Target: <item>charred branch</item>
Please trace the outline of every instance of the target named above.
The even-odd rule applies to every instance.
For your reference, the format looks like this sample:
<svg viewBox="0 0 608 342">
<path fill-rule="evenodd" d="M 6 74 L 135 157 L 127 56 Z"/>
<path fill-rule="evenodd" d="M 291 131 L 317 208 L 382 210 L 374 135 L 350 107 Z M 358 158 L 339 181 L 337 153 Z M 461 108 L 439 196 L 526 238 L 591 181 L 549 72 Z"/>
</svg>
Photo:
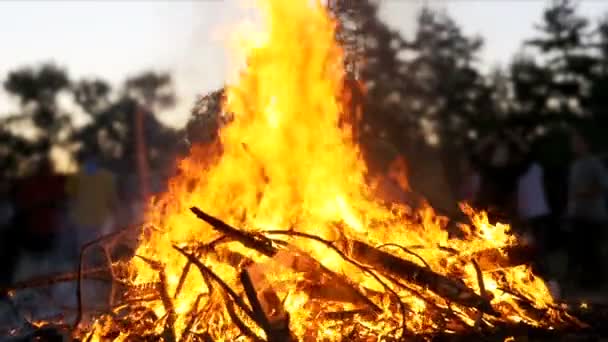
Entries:
<svg viewBox="0 0 608 342">
<path fill-rule="evenodd" d="M 191 210 L 198 218 L 206 222 L 216 230 L 240 242 L 247 247 L 255 250 L 267 256 L 271 257 L 276 254 L 277 250 L 273 245 L 271 240 L 263 236 L 244 232 L 235 228 L 216 218 L 204 212 L 196 207 L 192 207 Z"/>
<path fill-rule="evenodd" d="M 8 292 L 25 289 L 41 287 L 45 287 L 59 283 L 79 280 L 79 272 L 68 272 L 66 273 L 59 273 L 35 277 L 23 281 L 17 282 L 6 288 L 0 289 L 0 292 Z M 81 277 L 85 279 L 90 279 L 107 280 L 111 279 L 109 272 L 107 267 L 98 267 L 81 271 Z"/>
<path fill-rule="evenodd" d="M 234 307 L 234 303 L 228 296 L 224 294 L 224 299 L 226 303 L 226 309 L 230 317 L 234 324 L 238 327 L 242 334 L 250 338 L 255 342 L 263 342 L 265 341 L 256 334 L 241 320 L 236 311 Z"/>
</svg>

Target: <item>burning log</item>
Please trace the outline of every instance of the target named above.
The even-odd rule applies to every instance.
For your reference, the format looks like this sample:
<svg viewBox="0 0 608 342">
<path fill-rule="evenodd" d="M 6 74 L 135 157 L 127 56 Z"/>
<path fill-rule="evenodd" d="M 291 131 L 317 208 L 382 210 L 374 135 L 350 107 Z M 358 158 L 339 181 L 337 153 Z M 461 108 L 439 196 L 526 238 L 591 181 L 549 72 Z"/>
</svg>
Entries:
<svg viewBox="0 0 608 342">
<path fill-rule="evenodd" d="M 501 269 L 513 267 L 529 263 L 533 258 L 535 253 L 534 248 L 528 245 L 513 245 L 502 248 L 485 249 L 469 254 L 463 254 L 452 257 L 448 257 L 440 263 L 447 264 L 455 262 L 450 258 L 455 258 L 456 263 L 466 264 L 475 261 L 483 272 L 490 272 Z"/>
<path fill-rule="evenodd" d="M 325 267 L 311 256 L 293 246 L 287 246 L 290 248 L 281 250 L 277 254 L 272 260 L 302 275 L 303 281 L 297 281 L 297 287 L 305 291 L 313 298 L 323 300 L 346 302 L 367 307 L 370 311 L 378 314 L 383 311 L 370 300 L 362 291 L 358 290 L 359 286 L 355 284 L 347 277 L 334 272 Z M 257 264 L 249 268 L 251 271 L 257 269 L 258 273 L 261 273 L 260 268 L 271 266 L 273 265 L 261 265 Z M 378 294 L 373 291 L 368 289 L 364 289 L 365 294 Z"/>
<path fill-rule="evenodd" d="M 283 258 L 283 263 L 297 272 L 304 272 L 309 275 L 316 274 L 319 276 L 324 274 L 334 282 L 331 286 L 339 290 L 338 292 L 333 292 L 325 286 L 320 283 L 308 288 L 312 296 L 325 296 L 326 299 L 340 297 L 344 298 L 345 293 L 348 296 L 350 301 L 364 303 L 372 308 L 376 313 L 380 313 L 382 310 L 358 290 L 358 286 L 354 284 L 345 277 L 339 275 L 325 267 L 313 258 L 300 251 L 288 258 Z M 277 247 L 273 246 L 272 240 L 262 235 L 255 235 L 241 231 L 210 215 L 205 213 L 198 208 L 192 206 L 191 210 L 195 215 L 209 224 L 214 228 L 240 242 L 245 246 L 253 249 L 269 257 L 275 257 L 280 251 Z M 298 250 L 291 246 L 289 246 L 294 250 Z"/>
<path fill-rule="evenodd" d="M 354 260 L 371 266 L 384 272 L 396 275 L 406 280 L 429 289 L 439 295 L 449 300 L 467 307 L 472 307 L 490 315 L 499 315 L 490 304 L 488 299 L 479 295 L 462 283 L 449 278 L 412 262 L 402 259 L 359 241 L 353 240 L 350 247 L 350 255 Z M 193 213 L 219 231 L 241 242 L 246 246 L 254 249 L 270 257 L 274 256 L 278 251 L 270 239 L 262 235 L 254 235 L 243 232 L 204 212 L 198 208 L 191 207 Z"/>
<path fill-rule="evenodd" d="M 257 321 L 261 323 L 262 328 L 266 334 L 268 342 L 284 342 L 295 341 L 289 330 L 289 314 L 283 310 L 281 302 L 274 291 L 270 288 L 262 289 L 262 294 L 266 308 L 264 308 L 258 296 L 258 291 L 255 289 L 254 284 L 247 270 L 243 270 L 240 274 L 240 279 Z"/>
<path fill-rule="evenodd" d="M 387 253 L 360 241 L 353 240 L 350 247 L 351 257 L 360 262 L 372 266 L 385 272 L 399 276 L 401 278 L 413 283 L 427 288 L 440 296 L 467 307 L 474 307 L 487 314 L 495 315 L 499 314 L 492 307 L 487 299 L 482 297 L 462 283 L 454 280 L 407 260 L 401 259 L 391 254 Z"/>
</svg>

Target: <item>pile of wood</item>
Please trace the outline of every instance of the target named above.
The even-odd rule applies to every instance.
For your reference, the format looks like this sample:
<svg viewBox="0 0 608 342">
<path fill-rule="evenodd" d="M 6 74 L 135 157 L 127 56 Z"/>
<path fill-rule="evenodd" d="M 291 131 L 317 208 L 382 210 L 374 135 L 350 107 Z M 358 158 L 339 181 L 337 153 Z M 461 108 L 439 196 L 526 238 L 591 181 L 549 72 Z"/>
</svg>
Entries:
<svg viewBox="0 0 608 342">
<path fill-rule="evenodd" d="M 395 328 L 384 340 L 406 340 L 469 341 L 473 340 L 510 341 L 565 341 L 608 336 L 601 323 L 606 321 L 608 309 L 573 311 L 564 305 L 542 310 L 537 308 L 522 295 L 518 294 L 522 305 L 541 322 L 550 316 L 561 315 L 563 322 L 558 328 L 547 329 L 500 319 L 500 313 L 491 303 L 491 298 L 486 292 L 481 273 L 489 267 L 514 265 L 523 261 L 526 250 L 516 247 L 500 252 L 492 250 L 484 251 L 466 257 L 466 262 L 472 262 L 478 274 L 478 291 L 474 290 L 461 281 L 433 271 L 419 255 L 420 262 L 410 261 L 365 242 L 351 239 L 328 241 L 318 236 L 292 230 L 265 232 L 251 232 L 231 226 L 193 206 L 192 212 L 219 233 L 220 237 L 203 246 L 173 246 L 187 261 L 175 292 L 169 293 L 163 262 L 137 256 L 158 273 L 158 283 L 135 286 L 121 282 L 109 251 L 102 247 L 108 261 L 108 267 L 86 270 L 82 267 L 77 274 L 56 276 L 46 282 L 76 279 L 80 284 L 87 278 L 104 278 L 113 283 L 109 308 L 113 313 L 103 316 L 104 326 L 112 326 L 101 334 L 108 340 L 127 334 L 129 340 L 186 341 L 213 341 L 216 337 L 211 330 L 205 330 L 205 311 L 216 309 L 202 303 L 210 294 L 201 292 L 187 315 L 187 324 L 184 333 L 176 330 L 177 315 L 173 300 L 179 295 L 189 272 L 199 272 L 206 283 L 206 288 L 221 293 L 224 307 L 234 328 L 250 341 L 297 341 L 290 318 L 281 300 L 264 275 L 264 266 L 237 252 L 223 253 L 223 260 L 238 272 L 238 286 L 231 286 L 202 261 L 201 254 L 211 252 L 222 243 L 234 242 L 281 263 L 301 275 L 305 280 L 297 287 L 316 300 L 350 302 L 358 309 L 336 312 L 318 308 L 318 319 L 342 321 L 344 329 L 341 333 L 345 340 L 372 340 L 379 337 L 372 328 L 356 323 L 362 318 L 370 322 L 376 318 L 389 321 Z M 332 271 L 306 253 L 277 236 L 312 240 L 332 250 L 346 262 L 368 275 L 385 287 L 382 293 L 353 282 L 349 277 Z M 433 322 L 435 328 L 417 332 L 408 328 L 407 321 L 415 314 L 402 299 L 396 289 L 407 291 L 409 295 L 418 297 L 426 303 L 426 314 Z M 89 335 L 80 330 L 83 326 L 82 286 L 78 286 L 80 302 L 76 321 L 67 326 L 73 336 L 81 336 L 85 341 Z M 167 314 L 160 318 L 142 302 L 161 301 Z M 38 279 L 30 284 L 17 284 L 21 288 L 44 285 L 44 280 Z M 394 317 L 386 318 L 387 300 Z M 441 298 L 448 306 L 438 305 L 437 298 Z M 474 319 L 474 325 L 467 318 Z"/>
</svg>

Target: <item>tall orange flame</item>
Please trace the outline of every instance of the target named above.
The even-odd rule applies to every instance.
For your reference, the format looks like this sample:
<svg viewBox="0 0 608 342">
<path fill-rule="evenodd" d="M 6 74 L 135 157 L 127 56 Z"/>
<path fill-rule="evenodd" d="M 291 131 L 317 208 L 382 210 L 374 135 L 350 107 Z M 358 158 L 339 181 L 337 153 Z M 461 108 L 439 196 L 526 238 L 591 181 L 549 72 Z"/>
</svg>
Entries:
<svg viewBox="0 0 608 342">
<path fill-rule="evenodd" d="M 411 208 L 396 204 L 388 206 L 376 198 L 365 180 L 366 166 L 348 128 L 339 123 L 348 107 L 339 100 L 344 86 L 343 51 L 335 40 L 336 24 L 317 1 L 263 0 L 260 5 L 266 27 L 264 32 L 251 34 L 242 38 L 247 64 L 236 82 L 228 86 L 224 110 L 234 114 L 234 121 L 222 130 L 218 145 L 194 147 L 190 155 L 179 163 L 180 174 L 169 181 L 169 190 L 150 203 L 146 217 L 147 234 L 143 237 L 136 256 L 129 263 L 130 281 L 138 285 L 158 281 L 158 273 L 144 259 L 156 260 L 164 265 L 169 293 L 174 293 L 187 260 L 171 245 L 206 244 L 221 236 L 187 210 L 195 205 L 235 226 L 254 231 L 266 231 L 291 229 L 316 235 L 329 240 L 356 239 L 375 246 L 390 243 L 403 246 L 417 246 L 417 252 L 433 271 L 463 280 L 471 288 L 478 289 L 479 280 L 475 269 L 466 257 L 485 250 L 505 248 L 517 244 L 506 225 L 491 225 L 485 216 L 465 207 L 475 225 L 461 227 L 465 235 L 460 239 L 450 239 L 445 226 L 447 221 L 427 206 L 418 215 L 422 221 L 409 220 Z M 291 316 L 291 330 L 300 338 L 308 337 L 314 340 L 338 340 L 343 332 L 342 325 L 352 323 L 318 319 L 319 305 L 296 285 L 298 278 L 306 276 L 281 267 L 281 260 L 272 261 L 234 241 L 218 247 L 218 255 L 204 257 L 203 261 L 230 286 L 239 287 L 237 269 L 220 261 L 222 253 L 237 252 L 259 263 L 284 303 L 285 309 Z M 501 314 L 501 318 L 486 318 L 487 322 L 502 320 L 548 326 L 558 323 L 558 317 L 542 321 L 530 316 L 504 288 L 514 288 L 539 308 L 551 310 L 552 299 L 545 285 L 524 266 L 506 268 L 498 264 L 481 275 L 486 289 L 492 296 L 492 304 Z M 324 267 L 378 293 L 374 300 L 385 313 L 375 318 L 356 316 L 356 322 L 379 337 L 395 335 L 401 313 L 382 294 L 388 290 L 376 279 L 347 263 L 333 251 L 317 243 L 290 237 L 289 243 L 321 262 Z M 177 318 L 175 325 L 177 335 L 181 337 L 188 322 L 187 315 L 200 293 L 209 294 L 205 310 L 197 324 L 218 340 L 233 341 L 239 334 L 222 305 L 222 298 L 211 291 L 198 273 L 190 271 L 180 295 L 173 300 Z M 408 307 L 407 328 L 419 332 L 436 330 L 437 326 L 428 317 L 428 303 L 402 289 L 394 288 L 395 292 Z M 351 309 L 346 302 L 326 301 L 323 305 L 339 310 Z M 463 308 L 453 308 L 467 325 L 475 324 Z M 439 296 L 427 293 L 437 307 L 447 308 L 449 304 Z M 419 263 L 418 259 L 397 249 L 388 250 L 401 258 Z M 158 301 L 150 303 L 159 318 L 165 315 L 163 303 Z M 395 164 L 391 172 L 405 170 L 405 165 Z M 408 187 L 407 180 L 397 177 L 403 187 Z M 425 293 L 426 289 L 413 285 L 415 290 Z M 97 331 L 105 329 L 100 322 Z"/>
</svg>

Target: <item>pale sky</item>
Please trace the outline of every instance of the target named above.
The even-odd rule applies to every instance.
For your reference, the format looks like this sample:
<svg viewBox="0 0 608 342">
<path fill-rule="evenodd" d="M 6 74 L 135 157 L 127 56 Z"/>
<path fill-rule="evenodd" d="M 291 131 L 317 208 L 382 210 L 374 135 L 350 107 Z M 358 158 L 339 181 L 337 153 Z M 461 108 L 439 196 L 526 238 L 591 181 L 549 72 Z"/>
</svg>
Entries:
<svg viewBox="0 0 608 342">
<path fill-rule="evenodd" d="M 163 121 L 178 126 L 185 122 L 196 95 L 205 93 L 222 86 L 227 68 L 225 36 L 246 13 L 239 0 L 120 1 L 114 0 L 96 1 L 92 0 L 52 1 L 19 1 L 1 0 L 0 8 L 0 80 L 4 80 L 8 71 L 18 67 L 53 61 L 66 68 L 74 79 L 96 75 L 117 85 L 129 76 L 147 69 L 173 72 L 180 103 L 174 111 L 160 114 Z M 480 34 L 486 41 L 481 55 L 483 67 L 488 68 L 497 64 L 506 65 L 521 46 L 522 41 L 534 34 L 533 24 L 540 22 L 542 11 L 548 1 L 541 0 L 383 0 L 380 14 L 392 26 L 407 35 L 413 32 L 416 12 L 423 3 L 447 9 L 467 34 Z M 581 13 L 594 19 L 608 12 L 608 0 L 582 0 L 580 7 Z M 0 91 L 0 115 L 15 109 L 16 103 Z"/>
</svg>

